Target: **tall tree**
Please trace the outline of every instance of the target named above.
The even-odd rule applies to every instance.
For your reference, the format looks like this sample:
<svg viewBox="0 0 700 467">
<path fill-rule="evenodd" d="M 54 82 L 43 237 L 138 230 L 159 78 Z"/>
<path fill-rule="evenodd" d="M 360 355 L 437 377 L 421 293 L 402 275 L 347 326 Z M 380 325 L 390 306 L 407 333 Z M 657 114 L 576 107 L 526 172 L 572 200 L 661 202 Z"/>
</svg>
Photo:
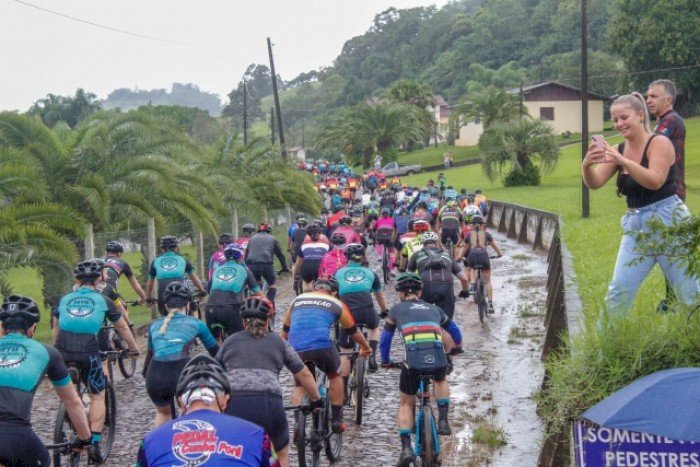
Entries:
<svg viewBox="0 0 700 467">
<path fill-rule="evenodd" d="M 62 121 L 66 123 L 73 129 L 80 120 L 100 110 L 100 105 L 96 100 L 96 94 L 85 92 L 82 88 L 78 88 L 74 96 L 59 96 L 48 93 L 47 97 L 36 101 L 28 111 L 29 115 L 35 115 L 41 118 L 47 126 L 52 127 Z"/>
</svg>

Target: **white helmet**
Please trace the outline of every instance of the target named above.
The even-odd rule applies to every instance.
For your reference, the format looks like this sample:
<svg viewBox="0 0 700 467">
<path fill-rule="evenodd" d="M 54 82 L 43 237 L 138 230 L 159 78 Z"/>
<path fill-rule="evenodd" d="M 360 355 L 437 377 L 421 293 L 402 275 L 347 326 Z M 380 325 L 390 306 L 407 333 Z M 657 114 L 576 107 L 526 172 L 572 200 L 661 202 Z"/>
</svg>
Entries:
<svg viewBox="0 0 700 467">
<path fill-rule="evenodd" d="M 428 231 L 428 232 L 423 233 L 421 237 L 421 242 L 424 244 L 429 242 L 433 242 L 437 243 L 438 239 L 438 237 L 436 233 L 432 231 Z"/>
<path fill-rule="evenodd" d="M 465 220 L 468 224 L 471 220 L 475 215 L 481 215 L 481 211 L 480 210 L 477 206 L 473 205 L 469 205 L 465 207 L 464 212 L 464 216 Z"/>
</svg>

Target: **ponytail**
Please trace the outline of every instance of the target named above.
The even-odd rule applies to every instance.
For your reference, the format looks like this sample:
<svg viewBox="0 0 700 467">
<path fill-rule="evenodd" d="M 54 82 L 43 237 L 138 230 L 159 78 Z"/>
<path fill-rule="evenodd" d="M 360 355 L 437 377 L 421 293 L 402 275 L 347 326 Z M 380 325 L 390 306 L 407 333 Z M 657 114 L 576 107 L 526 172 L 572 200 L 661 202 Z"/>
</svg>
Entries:
<svg viewBox="0 0 700 467">
<path fill-rule="evenodd" d="M 167 315 L 164 319 L 163 323 L 158 333 L 162 335 L 166 333 L 168 326 L 170 322 L 173 318 L 176 312 L 176 308 L 175 310 L 174 308 L 169 310 Z"/>
<path fill-rule="evenodd" d="M 268 334 L 269 330 L 267 320 L 263 320 L 256 318 L 250 318 L 245 321 L 245 331 L 249 333 L 252 337 L 257 338 L 263 337 Z"/>
</svg>

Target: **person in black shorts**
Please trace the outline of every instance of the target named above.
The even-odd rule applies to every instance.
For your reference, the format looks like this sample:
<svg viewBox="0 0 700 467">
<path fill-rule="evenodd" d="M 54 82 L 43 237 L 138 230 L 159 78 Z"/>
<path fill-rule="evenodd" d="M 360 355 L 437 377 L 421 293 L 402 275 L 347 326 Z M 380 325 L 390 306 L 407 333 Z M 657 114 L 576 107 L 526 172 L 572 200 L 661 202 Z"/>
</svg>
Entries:
<svg viewBox="0 0 700 467">
<path fill-rule="evenodd" d="M 241 307 L 241 314 L 245 322 L 245 330 L 228 337 L 224 342 L 216 357 L 227 372 L 232 390 L 232 396 L 225 413 L 257 424 L 264 428 L 276 450 L 281 466 L 289 467 L 288 449 L 289 433 L 279 380 L 279 374 L 285 366 L 293 375 L 296 383 L 302 386 L 310 395 L 314 407 L 322 407 L 324 403 L 319 394 L 313 376 L 288 342 L 276 334 L 269 332 L 269 318 L 274 315 L 274 305 L 264 297 L 248 297 Z"/>
<path fill-rule="evenodd" d="M 261 285 L 263 278 L 267 283 L 268 287 L 267 292 L 267 298 L 274 304 L 277 290 L 276 285 L 276 276 L 274 266 L 274 257 L 276 256 L 280 262 L 281 266 L 281 272 L 288 272 L 287 268 L 286 259 L 277 240 L 271 235 L 272 231 L 272 227 L 266 223 L 261 223 L 258 227 L 258 232 L 250 238 L 249 242 L 246 249 L 244 258 L 247 266 L 254 275 L 256 281 Z"/>
<path fill-rule="evenodd" d="M 296 262 L 293 268 L 293 274 L 299 274 L 303 282 L 303 290 L 308 292 L 312 290 L 314 281 L 318 278 L 318 270 L 324 255 L 330 250 L 330 242 L 326 236 L 322 233 L 320 225 L 312 224 L 307 229 L 307 234 L 301 245 L 297 248 L 296 255 Z"/>
<path fill-rule="evenodd" d="M 105 263 L 105 267 L 103 270 L 103 280 L 112 286 L 117 291 L 119 278 L 124 274 L 132 288 L 140 298 L 141 304 L 146 303 L 147 297 L 140 285 L 128 263 L 122 257 L 124 250 L 123 245 L 116 241 L 109 241 L 105 248 L 106 254 L 104 259 Z"/>
</svg>

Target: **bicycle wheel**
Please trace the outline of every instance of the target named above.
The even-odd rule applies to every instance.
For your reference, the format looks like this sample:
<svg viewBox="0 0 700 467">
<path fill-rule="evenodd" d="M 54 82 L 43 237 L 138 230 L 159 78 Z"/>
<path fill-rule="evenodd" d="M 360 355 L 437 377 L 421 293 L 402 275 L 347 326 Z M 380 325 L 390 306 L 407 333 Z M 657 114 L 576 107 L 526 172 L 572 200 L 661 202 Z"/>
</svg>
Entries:
<svg viewBox="0 0 700 467">
<path fill-rule="evenodd" d="M 382 245 L 382 264 L 383 280 L 386 285 L 389 281 L 389 273 L 390 271 L 389 266 L 388 249 L 386 245 Z"/>
<path fill-rule="evenodd" d="M 299 463 L 299 467 L 306 467 L 306 446 L 309 441 L 309 435 L 311 434 L 309 430 L 311 426 L 310 417 L 305 414 L 300 410 L 297 413 L 295 422 L 296 422 L 295 428 L 294 443 L 296 447 Z M 302 405 L 308 403 L 308 398 L 306 397 L 302 401 Z"/>
<path fill-rule="evenodd" d="M 118 357 L 117 361 L 120 372 L 126 380 L 133 376 L 136 370 L 137 362 L 137 358 L 126 357 L 122 355 Z M 123 351 L 129 347 L 126 344 L 116 332 L 115 336 L 113 341 L 115 350 Z"/>
<path fill-rule="evenodd" d="M 475 297 L 477 304 L 479 319 L 482 324 L 487 312 L 487 304 L 485 294 L 485 288 L 483 283 L 480 277 L 478 277 L 475 284 L 476 290 Z"/>
<path fill-rule="evenodd" d="M 108 383 L 105 389 L 105 405 L 106 409 L 105 416 L 105 422 L 102 433 L 102 453 L 103 459 L 107 459 L 111 451 L 115 436 L 117 419 L 117 404 L 115 392 L 112 383 Z"/>
<path fill-rule="evenodd" d="M 56 421 L 54 429 L 53 439 L 53 443 L 57 444 L 70 442 L 73 437 L 78 436 L 69 419 L 67 412 L 63 403 L 61 403 L 58 408 Z M 80 453 L 73 452 L 61 449 L 57 449 L 52 452 L 53 465 L 56 467 L 68 466 L 69 467 L 77 467 L 80 462 Z"/>
<path fill-rule="evenodd" d="M 422 406 L 422 417 L 420 429 L 421 433 L 422 461 L 422 467 L 433 467 L 438 465 L 435 446 L 435 441 L 433 429 L 434 421 L 432 410 L 430 406 L 427 404 Z"/>
<path fill-rule="evenodd" d="M 325 451 L 327 459 L 332 463 L 337 462 L 340 458 L 342 446 L 342 433 L 334 433 L 331 429 L 331 409 L 330 398 L 326 398 L 326 403 L 324 409 L 319 414 L 319 418 L 322 418 L 323 430 L 325 437 Z"/>
<path fill-rule="evenodd" d="M 365 360 L 358 356 L 354 363 L 354 368 L 353 381 L 351 385 L 352 390 L 351 395 L 351 400 L 354 406 L 355 423 L 359 425 L 362 423 L 363 407 L 365 388 Z"/>
</svg>

